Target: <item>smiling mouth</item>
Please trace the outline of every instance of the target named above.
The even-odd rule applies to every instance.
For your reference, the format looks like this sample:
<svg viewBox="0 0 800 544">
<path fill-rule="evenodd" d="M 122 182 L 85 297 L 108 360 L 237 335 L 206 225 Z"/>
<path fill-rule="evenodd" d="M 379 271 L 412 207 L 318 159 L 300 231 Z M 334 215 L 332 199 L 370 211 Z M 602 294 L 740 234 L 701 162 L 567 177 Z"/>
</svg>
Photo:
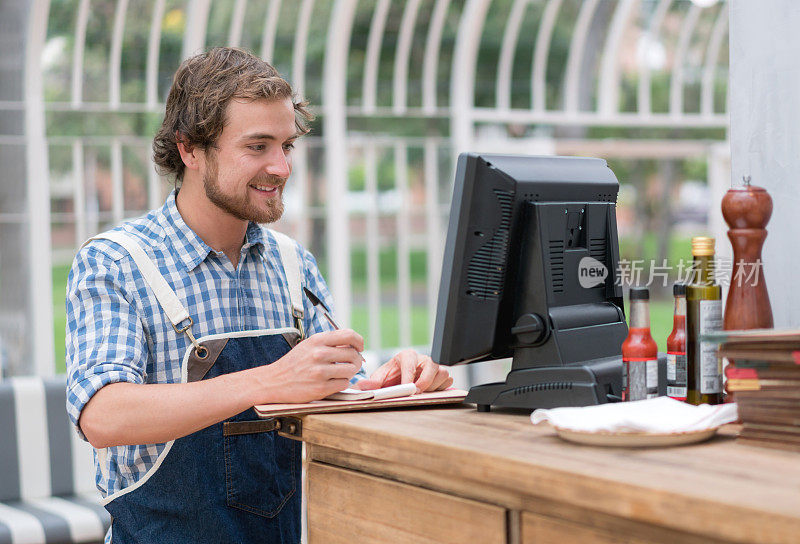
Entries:
<svg viewBox="0 0 800 544">
<path fill-rule="evenodd" d="M 278 190 L 281 186 L 275 186 L 261 185 L 253 186 L 249 186 L 260 192 L 267 194 L 277 194 Z"/>
</svg>

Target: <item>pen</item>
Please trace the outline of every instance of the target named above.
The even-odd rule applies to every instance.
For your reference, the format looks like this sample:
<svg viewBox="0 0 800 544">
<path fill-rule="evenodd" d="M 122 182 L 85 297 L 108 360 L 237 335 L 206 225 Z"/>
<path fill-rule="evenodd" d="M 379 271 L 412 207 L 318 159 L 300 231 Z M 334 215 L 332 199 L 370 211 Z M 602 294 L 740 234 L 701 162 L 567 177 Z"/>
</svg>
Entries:
<svg viewBox="0 0 800 544">
<path fill-rule="evenodd" d="M 334 320 L 330 314 L 325 304 L 312 292 L 305 287 L 303 287 L 303 291 L 315 308 L 321 312 L 325 318 L 335 330 L 339 330 L 340 328 Z M 359 351 L 359 356 L 361 359 L 362 363 L 366 361 Z"/>
</svg>

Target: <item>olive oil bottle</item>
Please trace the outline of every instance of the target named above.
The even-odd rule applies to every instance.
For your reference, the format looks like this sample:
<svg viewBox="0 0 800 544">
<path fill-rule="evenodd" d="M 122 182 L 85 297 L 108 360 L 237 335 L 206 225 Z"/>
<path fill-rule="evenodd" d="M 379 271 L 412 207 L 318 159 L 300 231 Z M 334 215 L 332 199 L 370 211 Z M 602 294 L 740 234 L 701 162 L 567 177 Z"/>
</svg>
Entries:
<svg viewBox="0 0 800 544">
<path fill-rule="evenodd" d="M 686 332 L 687 382 L 688 380 L 687 402 L 696 405 L 705 403 L 718 404 L 722 402 L 722 380 L 721 365 L 717 357 L 715 344 L 701 341 L 699 336 L 711 331 L 722 330 L 722 312 L 721 287 L 716 283 L 714 262 L 715 246 L 715 238 L 703 237 L 694 237 L 692 241 L 693 264 L 690 283 L 686 286 L 687 320 Z"/>
</svg>

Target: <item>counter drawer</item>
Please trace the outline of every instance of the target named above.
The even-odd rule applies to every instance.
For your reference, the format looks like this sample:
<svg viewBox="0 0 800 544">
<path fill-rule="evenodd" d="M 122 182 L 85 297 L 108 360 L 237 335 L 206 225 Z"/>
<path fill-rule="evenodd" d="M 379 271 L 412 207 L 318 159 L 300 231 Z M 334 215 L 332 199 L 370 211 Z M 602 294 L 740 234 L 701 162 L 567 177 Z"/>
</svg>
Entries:
<svg viewBox="0 0 800 544">
<path fill-rule="evenodd" d="M 362 542 L 394 544 L 413 543 L 459 543 L 504 544 L 506 540 L 506 514 L 503 508 L 475 501 L 452 496 L 328 465 L 312 462 L 308 466 L 308 531 L 310 544 L 329 544 Z"/>
<path fill-rule="evenodd" d="M 628 536 L 623 532 L 615 534 L 586 525 L 582 525 L 568 521 L 523 511 L 521 515 L 521 544 L 562 544 L 568 542 L 574 542 L 584 544 L 648 544 L 650 541 Z"/>
</svg>

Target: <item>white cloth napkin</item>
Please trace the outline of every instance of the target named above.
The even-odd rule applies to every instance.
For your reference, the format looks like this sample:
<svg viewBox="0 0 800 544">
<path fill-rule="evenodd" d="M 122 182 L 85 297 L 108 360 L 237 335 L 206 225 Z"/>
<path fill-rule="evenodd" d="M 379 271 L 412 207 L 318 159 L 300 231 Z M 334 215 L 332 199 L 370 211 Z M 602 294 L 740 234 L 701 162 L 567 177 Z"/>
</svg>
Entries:
<svg viewBox="0 0 800 544">
<path fill-rule="evenodd" d="M 694 406 L 665 396 L 645 400 L 613 403 L 584 407 L 566 407 L 551 409 L 537 409 L 531 415 L 531 420 L 535 424 L 548 420 L 555 427 L 586 432 L 629 432 L 670 433 L 696 431 L 715 428 L 723 424 L 733 422 L 738 419 L 736 403 L 731 403 L 712 406 L 707 404 Z"/>
</svg>

